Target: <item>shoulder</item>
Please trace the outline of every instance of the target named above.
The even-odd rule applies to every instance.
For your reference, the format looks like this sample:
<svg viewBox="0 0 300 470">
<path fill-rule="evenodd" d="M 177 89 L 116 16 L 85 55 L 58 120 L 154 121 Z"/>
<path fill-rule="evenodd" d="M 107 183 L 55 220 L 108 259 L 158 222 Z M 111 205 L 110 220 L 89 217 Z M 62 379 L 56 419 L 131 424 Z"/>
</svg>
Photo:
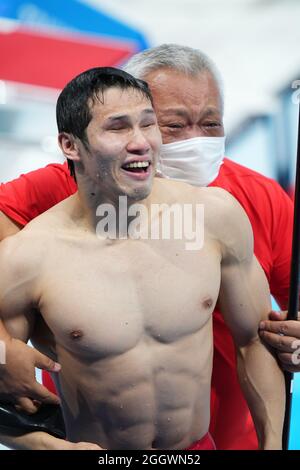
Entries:
<svg viewBox="0 0 300 470">
<path fill-rule="evenodd" d="M 16 234 L 8 237 L 0 243 L 0 263 L 2 272 L 6 274 L 10 273 L 19 274 L 23 273 L 32 268 L 36 268 L 37 266 L 39 256 L 43 250 L 44 245 L 39 233 L 33 230 L 27 229 L 26 228 Z"/>
<path fill-rule="evenodd" d="M 0 264 L 1 268 L 0 287 L 0 302 L 1 312 L 15 315 L 24 314 L 26 309 L 33 305 L 38 298 L 38 289 L 40 274 L 41 272 L 43 247 L 38 237 L 32 237 L 25 233 L 26 229 L 15 235 L 8 237 L 0 243 Z"/>
<path fill-rule="evenodd" d="M 222 249 L 223 257 L 232 258 L 241 260 L 253 253 L 253 234 L 251 224 L 245 211 L 239 202 L 226 190 L 219 188 L 203 188 L 204 195 L 204 201 L 205 223 L 210 232 L 220 243 Z"/>
<path fill-rule="evenodd" d="M 251 225 L 247 215 L 245 211 L 238 201 L 227 191 L 218 187 L 197 187 L 175 181 L 160 179 L 157 184 L 160 202 L 171 204 L 177 203 L 182 204 L 190 203 L 194 205 L 201 204 L 203 208 L 204 214 L 205 234 L 218 242 L 224 255 L 229 254 L 238 259 L 244 258 L 248 252 L 253 252 L 253 235 Z"/>
<path fill-rule="evenodd" d="M 175 180 L 156 176 L 154 179 L 153 186 L 151 193 L 151 199 L 152 197 L 163 200 L 161 202 L 167 202 L 167 200 L 180 199 L 179 203 L 180 202 L 187 198 L 193 191 L 194 187 L 186 183 Z"/>
<path fill-rule="evenodd" d="M 225 158 L 222 166 L 220 172 L 226 175 L 234 176 L 235 175 L 241 177 L 248 178 L 266 185 L 273 184 L 277 185 L 275 180 L 264 175 L 248 167 L 246 167 L 232 160 Z"/>
<path fill-rule="evenodd" d="M 20 176 L 34 183 L 46 183 L 49 185 L 52 181 L 57 183 L 62 182 L 66 183 L 72 192 L 76 191 L 77 186 L 74 180 L 70 175 L 68 168 L 66 161 L 65 163 L 52 163 L 46 166 L 22 175 Z M 59 186 L 57 186 L 57 190 L 59 190 Z"/>
<path fill-rule="evenodd" d="M 52 164 L 45 167 L 22 175 L 18 178 L 6 183 L 0 184 L 0 207 L 3 212 L 22 225 L 24 225 L 37 216 L 62 200 L 74 193 L 77 189 L 75 182 L 68 173 L 68 169 L 66 164 Z"/>
<path fill-rule="evenodd" d="M 70 173 L 67 162 L 63 163 L 64 164 L 54 163 L 46 166 L 45 169 L 46 170 L 48 175 L 53 175 L 53 178 L 55 178 L 60 181 L 65 183 L 69 193 L 69 195 L 72 194 L 78 190 L 77 185 L 74 179 L 70 174 Z"/>
<path fill-rule="evenodd" d="M 219 221 L 226 224 L 225 225 L 229 230 L 231 225 L 236 228 L 237 224 L 243 223 L 243 224 L 248 222 L 248 218 L 243 208 L 236 198 L 226 190 L 219 188 L 202 188 L 202 197 L 209 210 L 208 216 L 213 220 L 219 225 Z"/>
<path fill-rule="evenodd" d="M 156 191 L 155 189 L 156 196 L 158 195 L 161 202 L 170 202 L 185 204 L 183 203 L 203 204 L 209 218 L 214 219 L 217 215 L 225 218 L 229 216 L 242 216 L 247 217 L 240 203 L 225 189 L 218 187 L 198 187 L 172 180 L 162 179 L 158 178 L 155 184 Z"/>
<path fill-rule="evenodd" d="M 217 215 L 222 217 L 235 216 L 239 217 L 246 216 L 245 212 L 241 205 L 235 197 L 228 191 L 222 188 L 218 187 L 207 187 L 203 188 L 193 188 L 195 200 L 201 200 L 205 205 L 206 203 L 208 209 L 210 209 L 210 213 L 212 217 Z"/>
<path fill-rule="evenodd" d="M 72 214 L 74 210 L 74 199 L 76 195 L 72 195 L 59 202 L 44 212 L 40 214 L 28 223 L 21 233 L 27 234 L 31 237 L 41 236 L 45 240 L 49 239 L 50 240 L 55 238 L 62 234 L 67 227 L 69 227 L 72 221 Z"/>
<path fill-rule="evenodd" d="M 44 273 L 46 261 L 52 258 L 56 251 L 57 241 L 64 233 L 64 229 L 61 222 L 63 211 L 56 211 L 53 209 L 39 216 L 26 225 L 27 226 L 14 235 L 8 237 L 0 243 L 0 264 L 1 268 L 0 285 L 1 293 L 10 293 L 9 297 L 11 300 L 11 295 L 18 296 L 27 296 L 27 292 L 37 291 Z"/>
<path fill-rule="evenodd" d="M 11 192 L 15 191 L 17 194 L 19 190 L 30 189 L 40 189 L 44 186 L 44 190 L 51 188 L 51 190 L 61 191 L 61 184 L 64 184 L 65 192 L 71 194 L 75 192 L 77 188 L 76 184 L 72 177 L 69 175 L 67 164 L 52 163 L 44 167 L 22 174 L 17 178 L 6 183 L 1 183 L 1 194 L 7 192 Z"/>
<path fill-rule="evenodd" d="M 67 200 L 58 204 L 29 222 L 23 229 L 14 235 L 6 238 L 0 243 L 0 262 L 1 268 L 7 271 L 17 269 L 18 272 L 33 269 L 38 272 L 42 264 L 42 260 L 49 249 L 63 233 L 65 226 L 68 222 L 68 212 L 63 210 L 63 206 L 67 206 Z"/>
<path fill-rule="evenodd" d="M 224 189 L 217 187 L 200 187 L 175 180 L 156 177 L 153 188 L 151 199 L 156 199 L 163 203 L 177 203 L 181 204 L 190 203 L 200 203 L 215 204 L 222 201 L 223 196 L 226 200 L 227 194 L 230 199 L 230 194 Z"/>
</svg>

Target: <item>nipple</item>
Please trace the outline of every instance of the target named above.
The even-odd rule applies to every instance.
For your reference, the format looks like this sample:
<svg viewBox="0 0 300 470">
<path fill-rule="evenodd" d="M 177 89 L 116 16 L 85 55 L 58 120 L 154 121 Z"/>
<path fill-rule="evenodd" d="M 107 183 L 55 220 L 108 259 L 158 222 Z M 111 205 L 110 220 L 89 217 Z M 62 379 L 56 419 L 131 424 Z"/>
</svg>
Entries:
<svg viewBox="0 0 300 470">
<path fill-rule="evenodd" d="M 212 307 L 213 303 L 213 301 L 211 297 L 207 297 L 203 300 L 202 304 L 204 308 L 208 309 Z"/>
<path fill-rule="evenodd" d="M 83 332 L 80 330 L 75 330 L 71 332 L 70 335 L 73 340 L 77 340 L 81 338 L 83 336 Z"/>
</svg>

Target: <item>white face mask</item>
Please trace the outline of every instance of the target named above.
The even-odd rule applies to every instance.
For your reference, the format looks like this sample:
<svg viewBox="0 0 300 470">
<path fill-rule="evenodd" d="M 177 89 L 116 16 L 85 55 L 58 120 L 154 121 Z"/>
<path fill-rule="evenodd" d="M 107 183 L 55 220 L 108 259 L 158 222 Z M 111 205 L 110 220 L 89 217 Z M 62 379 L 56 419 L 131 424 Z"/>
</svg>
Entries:
<svg viewBox="0 0 300 470">
<path fill-rule="evenodd" d="M 197 137 L 191 139 L 164 144 L 162 146 L 157 167 L 158 176 L 172 179 L 198 186 L 206 186 L 212 182 L 217 176 L 224 159 L 225 147 L 225 137 Z"/>
</svg>

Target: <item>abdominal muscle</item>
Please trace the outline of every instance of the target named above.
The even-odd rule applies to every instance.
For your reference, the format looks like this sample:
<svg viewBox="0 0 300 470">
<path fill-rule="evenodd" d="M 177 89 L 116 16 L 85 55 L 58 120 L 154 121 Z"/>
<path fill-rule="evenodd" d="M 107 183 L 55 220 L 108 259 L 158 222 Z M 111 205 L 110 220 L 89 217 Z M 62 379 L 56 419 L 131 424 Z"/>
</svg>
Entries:
<svg viewBox="0 0 300 470">
<path fill-rule="evenodd" d="M 68 440 L 76 442 L 81 441 L 93 442 L 106 449 L 185 449 L 205 435 L 208 431 L 210 415 L 210 384 L 212 364 L 212 345 L 211 319 L 198 331 L 171 343 L 162 343 L 145 334 L 134 348 L 120 355 L 99 359 L 90 357 L 83 359 L 77 342 L 78 351 L 66 349 L 58 344 L 56 349 L 62 368 L 57 386 L 61 393 Z"/>
</svg>

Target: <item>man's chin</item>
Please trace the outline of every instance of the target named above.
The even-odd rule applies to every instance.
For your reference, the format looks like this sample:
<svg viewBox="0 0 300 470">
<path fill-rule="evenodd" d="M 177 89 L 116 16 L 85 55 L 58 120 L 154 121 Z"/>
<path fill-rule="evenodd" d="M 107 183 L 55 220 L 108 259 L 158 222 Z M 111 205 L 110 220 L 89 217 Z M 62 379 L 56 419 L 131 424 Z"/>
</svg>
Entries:
<svg viewBox="0 0 300 470">
<path fill-rule="evenodd" d="M 132 185 L 125 185 L 120 186 L 120 195 L 127 196 L 128 199 L 135 201 L 140 201 L 147 198 L 151 193 L 153 185 L 153 178 L 152 178 L 146 182 Z"/>
<path fill-rule="evenodd" d="M 135 201 L 140 201 L 145 199 L 151 194 L 152 186 L 147 185 L 146 187 L 139 187 L 133 188 L 127 193 L 127 197 L 132 200 Z"/>
</svg>

